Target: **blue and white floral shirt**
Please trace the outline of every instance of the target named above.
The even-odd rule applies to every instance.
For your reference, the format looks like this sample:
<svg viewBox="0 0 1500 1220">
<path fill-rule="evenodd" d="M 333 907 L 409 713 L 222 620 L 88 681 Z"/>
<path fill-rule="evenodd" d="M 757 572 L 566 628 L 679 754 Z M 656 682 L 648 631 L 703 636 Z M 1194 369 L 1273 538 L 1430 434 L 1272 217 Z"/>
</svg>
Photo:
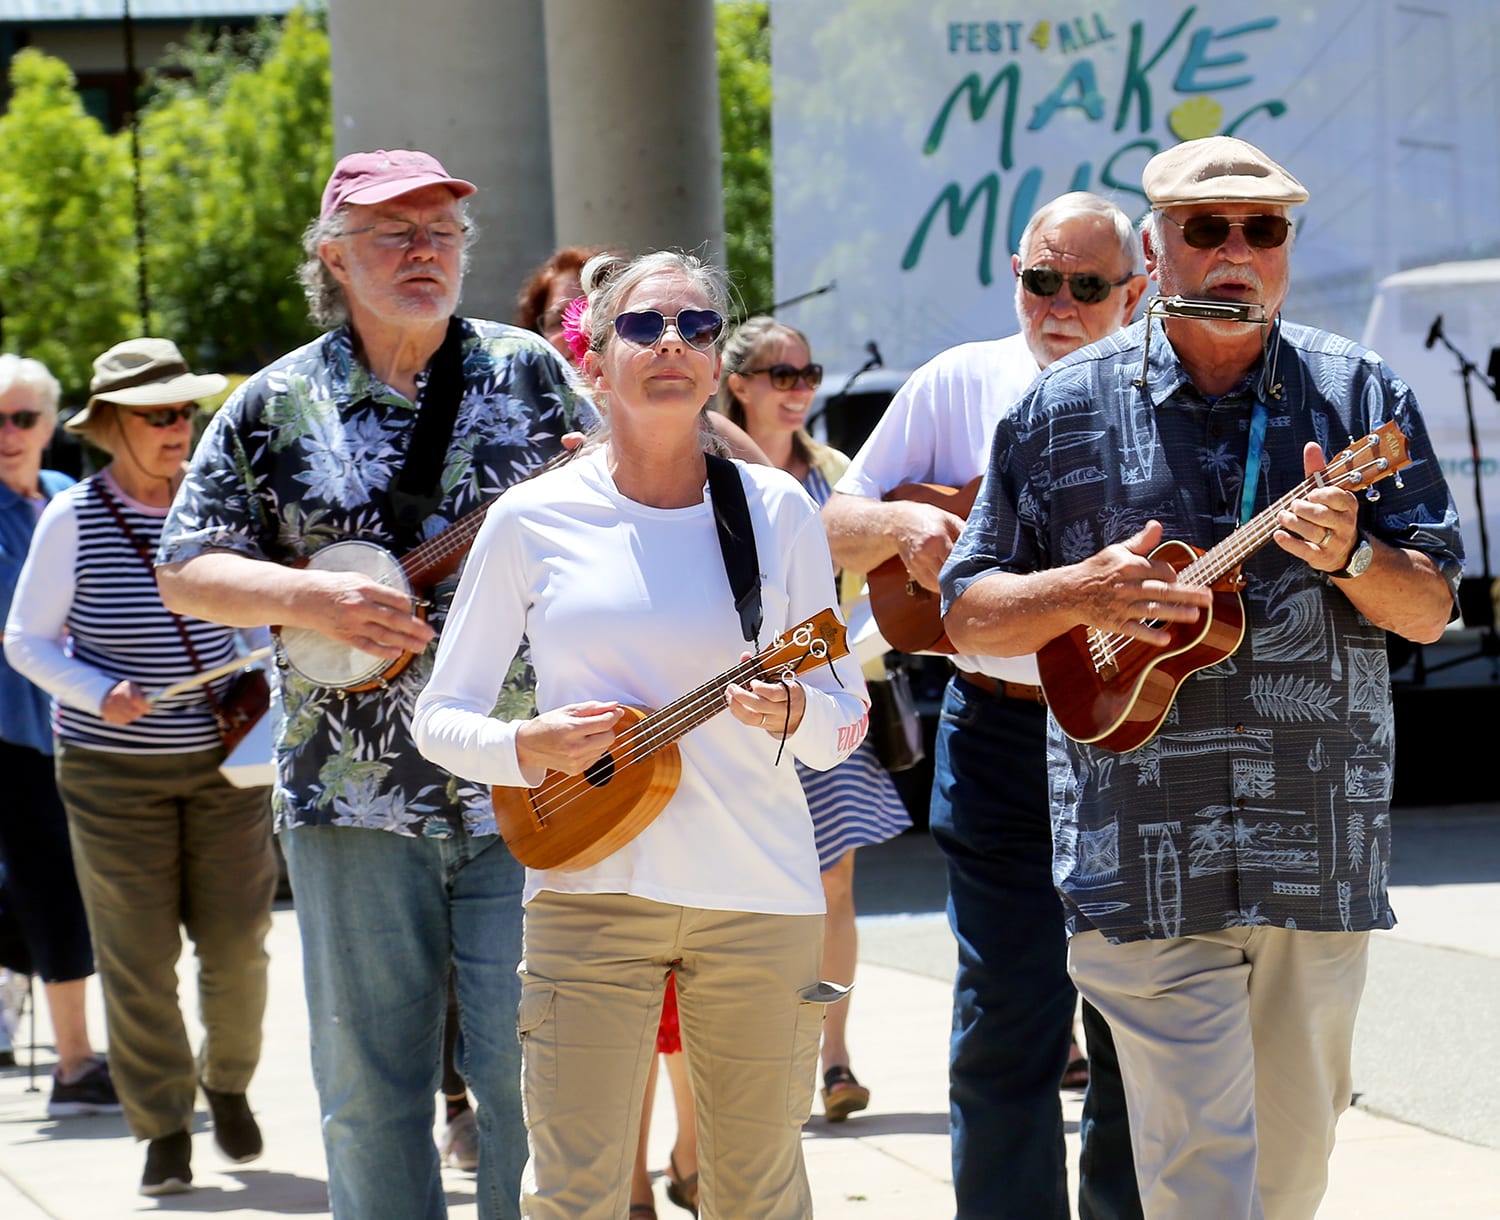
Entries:
<svg viewBox="0 0 1500 1220">
<path fill-rule="evenodd" d="M 1049 718 L 1048 754 L 1056 881 L 1065 905 L 1070 934 L 1095 928 L 1116 941 L 1174 937 L 1251 923 L 1321 931 L 1354 931 L 1394 925 L 1387 895 L 1393 755 L 1393 720 L 1384 632 L 1358 612 L 1334 581 L 1268 542 L 1243 565 L 1245 636 L 1235 653 L 1184 681 L 1160 731 L 1142 746 L 1123 754 L 1075 743 Z M 1078 562 L 1160 520 L 1166 537 L 1206 550 L 1227 537 L 1238 522 L 1252 408 L 1263 381 L 1268 422 L 1253 514 L 1303 482 L 1303 446 L 1316 440 L 1330 458 L 1356 438 L 1393 419 L 1408 439 L 1412 465 L 1359 498 L 1360 528 L 1387 543 L 1426 553 L 1456 589 L 1462 561 L 1457 515 L 1411 391 L 1374 353 L 1328 332 L 1282 323 L 1271 340 L 1272 376 L 1257 367 L 1237 389 L 1210 402 L 1194 388 L 1158 322 L 1140 322 L 1051 366 L 998 428 L 978 501 L 941 577 L 945 608 L 972 583 L 996 571 L 1025 573 Z M 1146 325 L 1153 327 L 1144 386 L 1140 386 Z"/>
<path fill-rule="evenodd" d="M 290 565 L 332 543 L 353 539 L 371 541 L 399 554 L 387 521 L 387 488 L 400 474 L 417 414 L 414 404 L 378 380 L 355 358 L 348 328 L 339 328 L 276 361 L 240 387 L 207 427 L 164 528 L 158 563 L 173 563 L 216 549 Z M 406 835 L 493 834 L 496 830 L 488 789 L 453 777 L 423 758 L 410 739 L 410 711 L 431 670 L 436 640 L 383 690 L 346 694 L 320 687 L 278 665 L 273 679 L 284 713 L 276 738 L 277 782 L 272 795 L 277 826 L 334 825 L 382 829 Z M 592 409 L 578 398 L 554 349 L 530 332 L 488 321 L 464 320 L 462 352 L 465 387 L 441 478 L 442 503 L 420 528 L 423 539 L 431 537 L 528 475 L 560 451 L 560 436 L 592 419 Z M 512 667 L 499 703 L 509 718 L 531 715 L 533 681 L 524 651 Z M 440 632 L 457 578 L 450 578 L 433 594 L 429 622 Z"/>
</svg>

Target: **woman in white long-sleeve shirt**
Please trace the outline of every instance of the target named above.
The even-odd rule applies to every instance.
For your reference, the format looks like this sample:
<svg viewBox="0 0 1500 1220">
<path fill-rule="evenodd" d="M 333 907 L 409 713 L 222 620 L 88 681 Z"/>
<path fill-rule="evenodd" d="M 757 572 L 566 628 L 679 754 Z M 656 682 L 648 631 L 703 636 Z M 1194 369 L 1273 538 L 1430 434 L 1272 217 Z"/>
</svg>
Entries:
<svg viewBox="0 0 1500 1220">
<path fill-rule="evenodd" d="M 520 1029 L 532 1164 L 522 1187 L 528 1217 L 617 1217 L 626 1211 L 636 1131 L 666 976 L 676 976 L 684 1043 L 700 1111 L 701 1205 L 704 1216 L 803 1217 L 811 1212 L 798 1135 L 810 1109 L 821 1013 L 817 990 L 824 903 L 810 821 L 792 758 L 822 769 L 840 762 L 862 739 L 866 705 L 857 665 L 837 662 L 789 682 L 729 685 L 726 710 L 681 739 L 682 776 L 663 813 L 638 836 L 590 868 L 528 872 Z M 513 489 L 492 507 L 468 560 L 427 688 L 417 702 L 413 731 L 425 755 L 460 775 L 501 786 L 535 786 L 549 769 L 578 775 L 610 748 L 622 706 L 662 707 L 732 666 L 747 652 L 718 540 L 700 432 L 700 413 L 718 385 L 724 291 L 713 270 L 686 256 L 658 253 L 619 268 L 597 259 L 584 269 L 590 349 L 582 366 L 609 418 L 607 439 L 567 465 Z M 836 603 L 826 542 L 816 509 L 790 475 L 735 463 L 755 534 L 764 617 L 759 645 Z M 518 721 L 491 717 L 497 690 L 525 636 L 536 672 L 539 715 Z"/>
<path fill-rule="evenodd" d="M 154 337 L 118 343 L 95 360 L 90 402 L 66 425 L 112 456 L 103 471 L 55 496 L 40 518 L 7 621 L 4 646 L 11 666 L 56 698 L 56 773 L 104 993 L 111 1072 L 131 1133 L 148 1144 L 140 1192 L 152 1197 L 190 1189 L 195 1099 L 200 1086 L 209 1104 L 219 1149 L 236 1163 L 258 1158 L 264 1143 L 245 1094 L 260 1058 L 268 960 L 265 950 L 276 878 L 267 792 L 233 787 L 220 773 L 224 748 L 205 686 L 155 700 L 148 696 L 235 656 L 234 631 L 202 620 L 177 618 L 163 605 L 150 562 L 191 447 L 196 400 L 224 388 L 222 375 L 191 373 L 174 343 Z M 179 1004 L 177 968 L 185 928 L 198 958 L 198 998 L 205 1036 L 195 1054 Z"/>
</svg>

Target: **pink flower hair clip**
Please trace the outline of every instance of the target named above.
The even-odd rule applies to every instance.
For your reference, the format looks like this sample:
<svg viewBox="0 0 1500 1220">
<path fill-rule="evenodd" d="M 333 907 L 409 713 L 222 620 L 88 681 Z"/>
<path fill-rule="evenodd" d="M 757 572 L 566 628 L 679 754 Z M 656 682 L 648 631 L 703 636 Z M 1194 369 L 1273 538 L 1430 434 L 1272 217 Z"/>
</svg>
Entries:
<svg viewBox="0 0 1500 1220">
<path fill-rule="evenodd" d="M 589 302 L 587 296 L 579 296 L 569 301 L 564 307 L 561 314 L 561 331 L 568 344 L 576 363 L 581 361 L 591 346 L 588 331 L 588 310 Z"/>
</svg>

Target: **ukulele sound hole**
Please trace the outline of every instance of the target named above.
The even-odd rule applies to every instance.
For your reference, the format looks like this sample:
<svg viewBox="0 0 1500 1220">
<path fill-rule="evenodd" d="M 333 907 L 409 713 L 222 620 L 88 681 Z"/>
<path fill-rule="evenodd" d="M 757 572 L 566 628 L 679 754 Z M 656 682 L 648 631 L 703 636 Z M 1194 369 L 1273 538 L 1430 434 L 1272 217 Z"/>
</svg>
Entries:
<svg viewBox="0 0 1500 1220">
<path fill-rule="evenodd" d="M 586 780 L 595 787 L 602 787 L 611 781 L 615 772 L 615 764 L 611 754 L 606 753 L 583 773 Z"/>
</svg>

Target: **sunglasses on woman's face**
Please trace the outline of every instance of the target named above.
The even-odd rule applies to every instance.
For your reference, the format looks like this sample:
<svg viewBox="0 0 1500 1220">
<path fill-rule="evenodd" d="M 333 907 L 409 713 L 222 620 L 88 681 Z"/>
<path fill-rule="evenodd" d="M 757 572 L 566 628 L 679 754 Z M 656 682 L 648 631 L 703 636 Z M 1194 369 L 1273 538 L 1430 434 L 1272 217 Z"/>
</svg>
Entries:
<svg viewBox="0 0 1500 1220">
<path fill-rule="evenodd" d="M 1231 228 L 1241 227 L 1246 243 L 1257 249 L 1270 249 L 1280 247 L 1286 240 L 1290 224 L 1286 217 L 1277 215 L 1260 215 L 1241 217 L 1229 217 L 1218 215 L 1202 215 L 1180 222 L 1163 213 L 1166 219 L 1181 229 L 1185 244 L 1196 249 L 1212 249 L 1223 245 L 1228 239 Z"/>
<path fill-rule="evenodd" d="M 767 374 L 771 385 L 777 391 L 793 391 L 800 381 L 809 390 L 816 390 L 821 384 L 823 377 L 823 365 L 816 363 L 810 363 L 800 368 L 787 363 L 777 363 L 770 366 L 754 369 L 744 370 L 742 376 L 753 376 L 762 373 Z"/>
<path fill-rule="evenodd" d="M 179 422 L 192 420 L 198 409 L 197 403 L 190 403 L 177 407 L 149 409 L 141 409 L 127 408 L 130 414 L 146 423 L 149 427 L 161 429 L 167 428 Z"/>
<path fill-rule="evenodd" d="M 712 347 L 722 332 L 724 325 L 723 317 L 712 309 L 683 309 L 673 318 L 668 318 L 658 310 L 642 310 L 619 313 L 614 320 L 614 329 L 620 338 L 636 346 L 647 347 L 654 346 L 663 335 L 669 321 L 684 342 L 699 350 L 706 350 Z"/>
<path fill-rule="evenodd" d="M 42 417 L 42 412 L 34 410 L 19 410 L 14 412 L 0 413 L 0 431 L 4 428 L 7 423 L 14 425 L 18 430 L 28 431 L 35 427 Z"/>
<path fill-rule="evenodd" d="M 1095 273 L 1076 273 L 1065 275 L 1056 269 L 1045 267 L 1025 268 L 1021 273 L 1021 281 L 1026 291 L 1034 295 L 1048 297 L 1055 296 L 1066 282 L 1075 301 L 1080 304 L 1092 304 L 1104 301 L 1110 294 L 1113 288 L 1128 283 L 1132 277 L 1128 275 L 1119 281 L 1110 281 Z"/>
</svg>

